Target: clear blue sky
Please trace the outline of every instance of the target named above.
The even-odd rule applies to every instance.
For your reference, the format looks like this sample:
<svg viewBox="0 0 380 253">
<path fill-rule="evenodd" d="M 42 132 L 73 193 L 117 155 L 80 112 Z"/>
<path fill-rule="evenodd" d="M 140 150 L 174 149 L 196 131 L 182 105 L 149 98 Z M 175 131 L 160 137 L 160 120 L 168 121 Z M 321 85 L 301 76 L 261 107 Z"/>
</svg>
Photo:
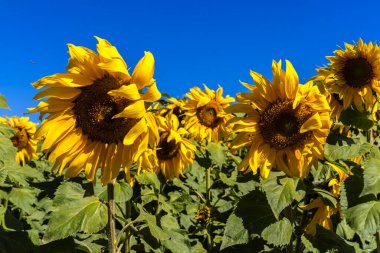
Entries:
<svg viewBox="0 0 380 253">
<path fill-rule="evenodd" d="M 95 49 L 95 35 L 105 38 L 117 47 L 128 64 L 133 67 L 143 54 L 144 50 L 149 50 L 154 54 L 156 61 L 155 77 L 160 90 L 176 97 L 184 95 L 191 87 L 204 83 L 215 89 L 218 84 L 222 85 L 227 93 L 233 96 L 238 92 L 245 91 L 239 80 L 253 83 L 248 73 L 250 68 L 271 78 L 271 59 L 289 59 L 294 65 L 302 81 L 315 74 L 315 68 L 327 63 L 325 57 L 345 41 L 349 42 L 356 41 L 360 36 L 366 41 L 379 41 L 380 35 L 379 1 L 331 1 L 324 0 L 270 1 L 152 1 L 137 0 L 133 1 L 86 1 L 80 0 L 52 1 L 24 1 L 5 0 L 0 2 L 1 57 L 0 62 L 0 92 L 6 96 L 12 111 L 0 110 L 0 115 L 22 115 L 26 108 L 35 106 L 37 102 L 31 99 L 37 92 L 30 84 L 44 76 L 65 71 L 68 58 L 66 43 L 71 43 Z M 37 115 L 32 115 L 33 119 L 37 120 Z"/>
</svg>

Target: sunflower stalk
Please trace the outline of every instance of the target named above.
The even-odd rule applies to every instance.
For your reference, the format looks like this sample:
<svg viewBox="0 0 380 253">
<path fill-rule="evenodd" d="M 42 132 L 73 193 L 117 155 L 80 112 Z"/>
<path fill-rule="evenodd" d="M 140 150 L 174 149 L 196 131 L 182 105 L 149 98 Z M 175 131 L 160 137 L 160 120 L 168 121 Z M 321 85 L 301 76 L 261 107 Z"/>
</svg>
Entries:
<svg viewBox="0 0 380 253">
<path fill-rule="evenodd" d="M 210 167 L 206 169 L 206 196 L 207 206 L 211 206 L 211 167 Z M 206 226 L 207 234 L 207 240 L 208 252 L 211 252 L 212 250 L 212 243 L 211 226 L 211 222 L 207 222 Z"/>
<path fill-rule="evenodd" d="M 115 206 L 114 191 L 114 187 L 115 179 L 110 182 L 112 183 L 107 184 L 107 194 L 108 198 L 107 202 L 108 212 L 107 235 L 108 239 L 108 247 L 109 253 L 116 253 L 117 251 L 117 240 L 116 236 L 115 219 Z"/>
</svg>

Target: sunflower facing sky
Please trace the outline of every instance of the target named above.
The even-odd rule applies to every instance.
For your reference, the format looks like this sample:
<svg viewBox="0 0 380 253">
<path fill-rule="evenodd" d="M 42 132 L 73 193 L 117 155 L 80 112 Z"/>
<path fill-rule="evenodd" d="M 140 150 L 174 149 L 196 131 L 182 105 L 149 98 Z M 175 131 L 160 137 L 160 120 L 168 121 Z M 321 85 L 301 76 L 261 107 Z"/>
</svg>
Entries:
<svg viewBox="0 0 380 253">
<path fill-rule="evenodd" d="M 49 162 L 54 162 L 53 170 L 57 168 L 60 175 L 66 167 L 65 177 L 75 177 L 83 170 L 88 180 L 94 181 L 97 169 L 101 167 L 101 183 L 106 184 L 118 176 L 119 170 L 123 168 L 128 179 L 131 165 L 154 139 L 158 137 L 157 128 L 154 117 L 146 108 L 147 102 L 152 102 L 162 97 L 153 78 L 154 68 L 154 58 L 150 52 L 145 52 L 145 56 L 139 61 L 132 74 L 129 74 L 127 65 L 116 49 L 107 40 L 96 37 L 98 41 L 97 48 L 98 53 L 84 47 L 68 44 L 70 57 L 67 72 L 44 77 L 32 85 L 37 89 L 46 88 L 34 97 L 36 99 L 49 98 L 39 103 L 36 108 L 31 108 L 29 112 L 40 112 L 42 118 L 44 114 L 50 114 L 43 121 L 36 133 L 37 137 L 45 137 L 41 150 L 48 155 Z"/>
<path fill-rule="evenodd" d="M 317 70 L 319 79 L 324 79 L 324 83 L 327 89 L 330 93 L 335 94 L 336 98 L 341 100 L 343 105 L 343 109 L 347 109 L 352 104 L 360 111 L 372 111 L 376 99 L 380 94 L 380 49 L 378 45 L 372 43 L 366 44 L 360 39 L 359 39 L 357 44 L 352 45 L 352 44 L 345 43 L 345 49 L 334 50 L 335 55 L 326 57 L 330 62 L 328 66 Z"/>
<path fill-rule="evenodd" d="M 246 117 L 235 117 L 229 121 L 237 135 L 230 145 L 232 152 L 245 147 L 249 147 L 249 151 L 238 167 L 241 171 L 249 168 L 256 174 L 259 167 L 262 178 L 267 178 L 272 168 L 283 170 L 288 176 L 303 178 L 309 173 L 310 166 L 319 159 L 323 159 L 323 147 L 331 127 L 330 114 L 330 108 L 325 96 L 320 93 L 317 87 L 310 82 L 304 85 L 299 84 L 298 76 L 291 63 L 286 60 L 286 71 L 281 70 L 281 62 L 272 62 L 273 81 L 271 82 L 260 74 L 252 71 L 250 73 L 255 83 L 255 86 L 243 83 L 251 92 L 238 94 L 237 99 L 240 103 L 230 106 L 226 111 L 236 113 L 245 113 Z"/>
<path fill-rule="evenodd" d="M 37 146 L 37 141 L 34 136 L 36 129 L 37 124 L 30 121 L 28 117 L 19 117 L 15 116 L 10 118 L 4 118 L 0 117 L 0 124 L 4 124 L 9 126 L 16 130 L 15 135 L 11 139 L 12 143 L 17 149 L 16 158 L 16 162 L 21 165 L 23 165 L 27 162 L 38 157 L 36 152 Z"/>
<path fill-rule="evenodd" d="M 223 136 L 228 135 L 230 131 L 226 125 L 226 122 L 233 116 L 224 112 L 224 109 L 229 106 L 229 103 L 236 101 L 228 95 L 224 99 L 222 96 L 223 92 L 223 88 L 219 87 L 216 92 L 210 89 L 204 84 L 205 92 L 198 87 L 191 88 L 189 93 L 185 94 L 189 99 L 184 107 L 186 117 L 185 118 L 185 127 L 195 139 L 200 140 L 206 139 L 208 141 L 218 142 Z"/>
<path fill-rule="evenodd" d="M 138 162 L 139 166 L 140 167 L 145 170 L 157 173 L 161 172 L 165 177 L 170 180 L 181 175 L 185 167 L 193 163 L 196 149 L 195 145 L 185 137 L 188 133 L 185 129 L 180 127 L 178 118 L 173 114 L 169 114 L 165 117 L 157 116 L 160 138 L 156 146 L 151 149 L 146 150 L 140 158 Z"/>
</svg>

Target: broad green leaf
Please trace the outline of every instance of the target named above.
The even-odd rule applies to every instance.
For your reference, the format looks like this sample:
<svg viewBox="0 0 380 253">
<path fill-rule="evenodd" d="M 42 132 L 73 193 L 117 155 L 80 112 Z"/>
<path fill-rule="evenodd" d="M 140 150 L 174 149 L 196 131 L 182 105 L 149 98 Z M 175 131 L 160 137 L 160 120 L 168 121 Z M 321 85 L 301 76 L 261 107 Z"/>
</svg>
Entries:
<svg viewBox="0 0 380 253">
<path fill-rule="evenodd" d="M 74 235 L 80 231 L 87 233 L 95 233 L 104 228 L 107 223 L 107 208 L 105 204 L 101 203 L 97 197 L 91 196 L 65 203 L 57 207 L 53 213 L 43 238 L 44 243 L 50 242 L 56 240 L 65 238 L 69 236 Z"/>
<path fill-rule="evenodd" d="M 140 211 L 140 213 L 136 220 L 137 221 L 145 222 L 148 225 L 150 233 L 158 240 L 160 240 L 160 241 L 169 239 L 169 236 L 157 225 L 156 216 L 155 216 L 144 211 L 143 207 L 139 204 L 138 203 L 138 207 Z"/>
<path fill-rule="evenodd" d="M 115 202 L 124 202 L 128 201 L 132 198 L 133 192 L 132 188 L 131 187 L 128 183 L 122 181 L 120 182 L 115 182 L 114 187 L 114 196 Z M 95 192 L 97 196 L 101 199 L 105 201 L 107 201 L 107 186 L 101 186 L 100 184 L 95 186 Z"/>
<path fill-rule="evenodd" d="M 6 99 L 4 95 L 0 94 L 0 108 L 6 109 L 10 109 L 7 103 Z"/>
<path fill-rule="evenodd" d="M 293 230 L 291 222 L 286 218 L 281 219 L 283 220 L 278 221 L 275 223 L 270 225 L 266 228 L 263 230 L 262 235 L 263 239 L 265 239 L 268 243 L 273 245 L 276 246 L 281 246 L 289 244 Z"/>
<path fill-rule="evenodd" d="M 306 236 L 308 240 L 312 243 L 313 247 L 317 248 L 320 252 L 338 252 L 351 253 L 355 253 L 355 251 L 354 247 L 350 245 L 342 238 L 332 231 L 326 229 L 318 225 L 317 226 L 316 235 L 313 237 L 310 236 Z"/>
<path fill-rule="evenodd" d="M 376 194 L 380 193 L 380 159 L 373 158 L 366 161 L 362 164 L 364 167 L 363 175 L 364 181 L 364 186 L 360 196 L 363 196 L 367 194 L 372 194 L 376 195 Z"/>
<path fill-rule="evenodd" d="M 364 234 L 373 234 L 380 229 L 380 201 L 371 201 L 369 202 L 363 203 L 353 207 L 349 208 L 346 212 L 346 218 L 351 227 L 357 231 L 359 231 Z"/>
<path fill-rule="evenodd" d="M 16 206 L 28 213 L 31 213 L 33 210 L 33 206 L 37 201 L 36 196 L 38 191 L 36 189 L 20 188 L 12 188 L 11 192 L 9 194 L 9 200 Z"/>
<path fill-rule="evenodd" d="M 266 194 L 268 202 L 269 203 L 274 214 L 278 218 L 281 211 L 291 203 L 296 197 L 297 193 L 296 189 L 298 182 L 298 178 L 291 178 L 285 177 L 283 173 L 270 173 L 270 176 L 266 179 L 261 181 L 262 183 L 262 187 Z"/>
<path fill-rule="evenodd" d="M 185 231 L 181 230 L 177 220 L 174 216 L 166 215 L 161 218 L 160 222 L 163 229 L 170 237 L 170 240 L 165 240 L 162 242 L 165 248 L 169 249 L 170 251 L 176 253 L 174 252 L 182 253 L 191 252 L 191 245 L 190 241 L 187 236 L 188 231 Z"/>
<path fill-rule="evenodd" d="M 80 184 L 73 182 L 63 182 L 58 188 L 55 193 L 54 202 L 53 202 L 55 206 L 63 205 L 67 203 L 71 203 L 73 201 L 83 198 L 85 191 Z"/>
<path fill-rule="evenodd" d="M 370 129 L 373 125 L 374 124 L 369 118 L 367 113 L 363 112 L 363 113 L 356 110 L 351 107 L 349 107 L 349 108 L 343 111 L 340 116 L 340 121 L 345 125 L 351 125 L 360 129 L 366 130 Z"/>
<path fill-rule="evenodd" d="M 221 168 L 226 161 L 226 156 L 227 148 L 221 145 L 216 143 L 210 142 L 207 146 L 206 148 L 209 153 L 210 153 L 210 157 L 213 163 L 214 164 Z"/>
<path fill-rule="evenodd" d="M 244 244 L 248 243 L 249 239 L 249 235 L 248 230 L 244 227 L 243 220 L 242 218 L 235 215 L 235 213 L 232 213 L 229 217 L 226 224 L 225 230 L 223 235 L 223 239 L 220 250 L 222 250 L 233 245 Z"/>
<path fill-rule="evenodd" d="M 346 219 L 343 219 L 338 225 L 336 231 L 337 235 L 348 240 L 350 240 L 354 237 L 355 233 L 355 232 L 347 223 Z"/>
<path fill-rule="evenodd" d="M 371 150 L 371 145 L 369 144 L 365 144 L 361 145 L 357 144 L 347 145 L 349 144 L 337 145 L 331 145 L 326 143 L 324 149 L 324 154 L 326 159 L 330 161 L 347 160 L 349 160 L 355 157 L 363 155 Z"/>
<path fill-rule="evenodd" d="M 266 197 L 264 193 L 258 190 L 254 190 L 242 198 L 237 205 L 235 212 L 236 215 L 242 218 L 245 226 L 248 230 L 250 234 L 254 233 L 255 234 L 261 234 L 262 230 L 268 226 L 276 221 L 276 219 L 272 210 L 267 201 Z"/>
<path fill-rule="evenodd" d="M 137 181 L 142 184 L 145 185 L 152 185 L 155 191 L 158 192 L 160 191 L 160 182 L 156 174 L 154 173 L 148 172 L 144 172 L 137 176 L 136 177 Z"/>
<path fill-rule="evenodd" d="M 317 253 L 321 252 L 319 250 L 315 248 L 311 242 L 309 241 L 305 235 L 302 235 L 301 240 L 302 244 L 304 245 L 306 250 L 307 250 L 307 252 Z"/>
</svg>

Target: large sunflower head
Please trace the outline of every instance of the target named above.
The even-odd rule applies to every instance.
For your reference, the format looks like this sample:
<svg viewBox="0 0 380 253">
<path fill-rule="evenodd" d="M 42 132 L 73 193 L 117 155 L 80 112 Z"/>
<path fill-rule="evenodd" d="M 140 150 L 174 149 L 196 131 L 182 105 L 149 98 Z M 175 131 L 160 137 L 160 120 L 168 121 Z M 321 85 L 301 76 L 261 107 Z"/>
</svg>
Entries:
<svg viewBox="0 0 380 253">
<path fill-rule="evenodd" d="M 10 118 L 4 118 L 0 117 L 0 124 L 8 125 L 9 126 L 16 130 L 15 135 L 11 137 L 12 144 L 17 148 L 16 158 L 16 162 L 21 165 L 23 165 L 27 162 L 37 157 L 36 148 L 37 150 L 37 140 L 34 136 L 36 129 L 37 123 L 30 122 L 28 117 L 20 117 L 14 116 Z"/>
<path fill-rule="evenodd" d="M 230 106 L 226 111 L 244 113 L 246 117 L 235 117 L 229 121 L 237 135 L 231 144 L 232 151 L 245 147 L 249 147 L 249 152 L 238 167 L 242 170 L 249 168 L 255 173 L 259 167 L 262 178 L 266 178 L 273 167 L 284 171 L 288 176 L 304 178 L 308 173 L 311 165 L 319 158 L 323 159 L 323 147 L 331 126 L 330 115 L 330 108 L 326 99 L 311 82 L 304 85 L 299 84 L 298 76 L 290 62 L 286 61 L 286 72 L 281 69 L 281 61 L 272 63 L 273 81 L 271 82 L 263 76 L 258 73 L 251 71 L 251 75 L 255 83 L 255 86 L 242 83 L 252 91 L 238 94 L 236 99 L 241 103 Z"/>
<path fill-rule="evenodd" d="M 157 134 L 157 127 L 153 115 L 146 110 L 147 104 L 160 98 L 161 94 L 157 89 L 153 76 L 154 70 L 154 58 L 150 52 L 145 52 L 145 56 L 139 61 L 132 74 L 129 74 L 127 65 L 116 49 L 106 40 L 96 37 L 98 41 L 97 48 L 98 53 L 81 46 L 68 45 L 70 57 L 66 72 L 44 77 L 32 85 L 38 89 L 46 88 L 35 96 L 35 99 L 49 98 L 39 103 L 37 107 L 30 109 L 31 112 L 41 112 L 41 117 L 45 114 L 49 114 L 36 132 L 37 136 L 46 137 L 41 149 L 48 154 L 50 163 L 55 161 L 53 169 L 58 168 L 59 174 L 67 167 L 65 177 L 75 177 L 83 170 L 89 180 L 93 182 L 98 167 L 102 170 L 101 180 L 104 185 L 118 176 L 120 168 L 124 168 L 128 178 L 130 165 L 140 156 L 142 152 Z"/>
<path fill-rule="evenodd" d="M 185 137 L 188 133 L 185 129 L 180 127 L 178 119 L 174 114 L 170 114 L 165 117 L 158 116 L 157 118 L 159 129 L 159 139 L 155 146 L 151 149 L 146 150 L 140 158 L 138 163 L 141 168 L 145 170 L 157 173 L 161 172 L 166 178 L 170 180 L 181 175 L 186 166 L 193 163 L 196 149 L 195 145 Z"/>
<path fill-rule="evenodd" d="M 218 142 L 220 138 L 226 135 L 231 131 L 226 126 L 227 120 L 231 118 L 233 115 L 225 113 L 224 109 L 229 106 L 229 103 L 234 102 L 234 99 L 228 95 L 224 98 L 222 97 L 223 93 L 222 87 L 219 87 L 216 92 L 210 89 L 204 84 L 205 92 L 198 87 L 191 88 L 189 93 L 185 94 L 189 99 L 184 107 L 187 112 L 185 114 L 185 127 L 195 139 L 200 140 L 206 139 L 208 141 Z"/>
<path fill-rule="evenodd" d="M 365 44 L 360 38 L 357 44 L 351 44 L 345 43 L 345 49 L 334 50 L 334 56 L 328 56 L 327 58 L 330 62 L 328 66 L 321 71 L 321 69 L 317 70 L 318 74 L 323 76 L 325 80 L 324 82 L 329 92 L 336 95 L 338 99 L 342 100 L 344 110 L 352 104 L 360 111 L 372 111 L 375 101 L 374 96 L 378 97 L 380 94 L 379 80 L 380 82 L 380 48 L 374 43 Z"/>
</svg>

